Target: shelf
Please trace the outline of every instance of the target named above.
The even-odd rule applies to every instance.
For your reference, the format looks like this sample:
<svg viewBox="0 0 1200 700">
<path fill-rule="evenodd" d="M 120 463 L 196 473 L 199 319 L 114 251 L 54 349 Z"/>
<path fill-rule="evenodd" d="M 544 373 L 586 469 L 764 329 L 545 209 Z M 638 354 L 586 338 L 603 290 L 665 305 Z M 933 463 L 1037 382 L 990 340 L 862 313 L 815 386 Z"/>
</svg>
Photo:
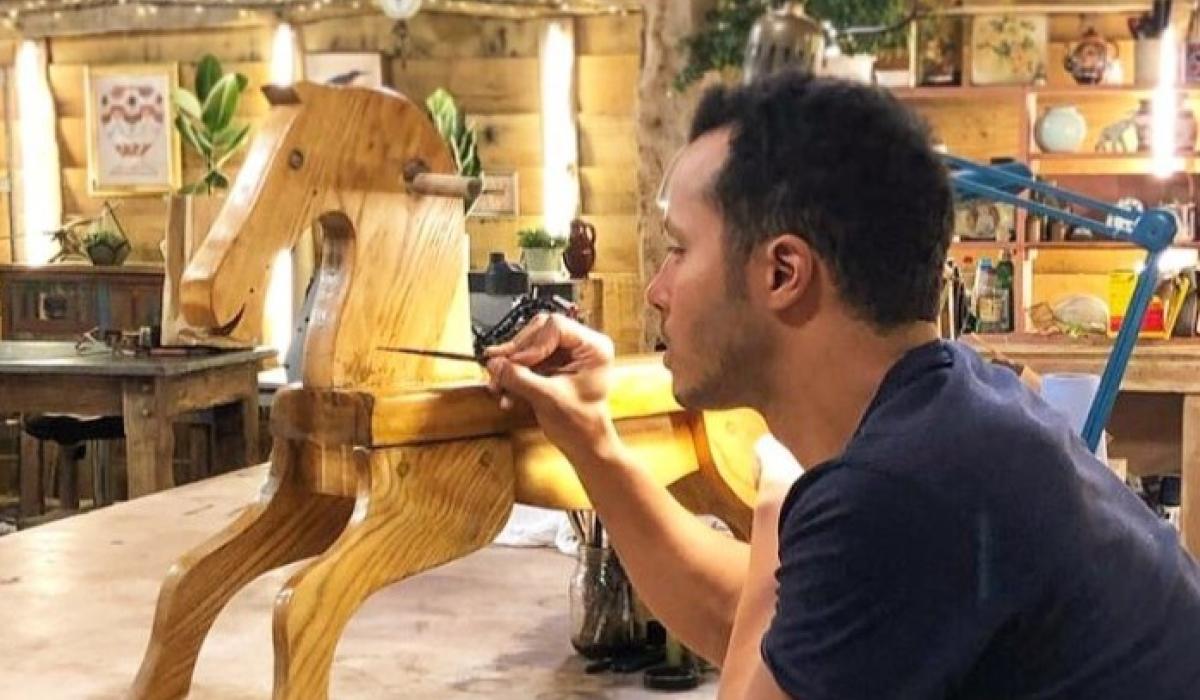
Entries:
<svg viewBox="0 0 1200 700">
<path fill-rule="evenodd" d="M 1018 99 L 1029 95 L 1044 99 L 1067 98 L 1131 98 L 1140 99 L 1152 97 L 1155 88 L 1131 85 L 1109 85 L 1061 87 L 1009 86 L 933 86 L 890 88 L 891 92 L 901 100 L 959 101 L 981 99 Z M 1200 86 L 1175 86 L 1176 92 L 1190 99 L 1200 99 Z"/>
<path fill-rule="evenodd" d="M 1107 175 L 1132 174 L 1148 174 L 1152 173 L 1153 159 L 1150 154 L 1140 153 L 1081 153 L 1032 153 L 1028 158 L 1036 173 L 1042 175 L 1061 175 L 1084 174 Z M 1200 158 L 1195 154 L 1183 154 L 1174 156 L 1176 172 L 1194 173 L 1200 172 Z"/>
<path fill-rule="evenodd" d="M 992 240 L 952 240 L 950 248 L 964 250 L 983 250 L 1014 249 L 1017 245 L 1013 242 L 1000 242 Z"/>
<path fill-rule="evenodd" d="M 1145 250 L 1139 246 L 1131 243 L 1107 240 L 1093 240 L 1089 241 L 1050 241 L 1024 244 L 1024 248 L 1029 249 L 1057 250 Z M 1195 249 L 1200 248 L 1200 243 L 1192 241 L 1183 243 L 1173 244 L 1171 248 Z"/>
<path fill-rule="evenodd" d="M 1028 88 L 1024 86 L 953 86 L 935 87 L 927 86 L 910 88 L 892 88 L 891 92 L 899 99 L 904 100 L 954 101 L 977 100 L 1020 99 L 1027 93 Z"/>
</svg>

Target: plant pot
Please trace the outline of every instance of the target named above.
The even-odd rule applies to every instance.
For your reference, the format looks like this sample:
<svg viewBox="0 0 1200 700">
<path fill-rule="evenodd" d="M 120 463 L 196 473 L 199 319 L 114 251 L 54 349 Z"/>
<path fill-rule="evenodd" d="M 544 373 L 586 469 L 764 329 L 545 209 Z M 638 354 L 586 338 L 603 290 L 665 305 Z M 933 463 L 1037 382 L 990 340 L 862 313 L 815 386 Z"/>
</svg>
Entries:
<svg viewBox="0 0 1200 700">
<path fill-rule="evenodd" d="M 99 266 L 114 266 L 121 265 L 130 253 L 131 247 L 127 240 L 123 240 L 117 244 L 113 245 L 104 242 L 92 243 L 86 247 L 86 253 L 93 264 Z"/>
<path fill-rule="evenodd" d="M 559 275 L 562 269 L 562 253 L 560 248 L 521 248 L 521 263 L 531 275 L 539 273 Z"/>
</svg>

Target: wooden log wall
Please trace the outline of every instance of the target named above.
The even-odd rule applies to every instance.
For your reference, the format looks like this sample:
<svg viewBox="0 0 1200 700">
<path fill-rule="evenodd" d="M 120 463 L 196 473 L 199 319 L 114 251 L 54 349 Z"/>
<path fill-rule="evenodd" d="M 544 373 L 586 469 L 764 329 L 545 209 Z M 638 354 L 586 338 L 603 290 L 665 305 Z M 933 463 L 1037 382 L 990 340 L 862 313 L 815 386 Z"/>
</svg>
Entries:
<svg viewBox="0 0 1200 700">
<path fill-rule="evenodd" d="M 85 112 L 85 72 L 89 65 L 177 63 L 180 84 L 190 88 L 194 85 L 195 64 L 206 52 L 217 56 L 226 71 L 238 71 L 250 78 L 250 87 L 243 96 L 236 119 L 256 125 L 269 107 L 259 88 L 266 82 L 272 35 L 267 27 L 195 30 L 184 32 L 120 34 L 49 39 L 49 79 L 57 113 L 57 131 L 62 170 L 63 217 L 96 214 L 105 200 L 88 195 Z M 131 260 L 161 262 L 159 243 L 164 235 L 166 220 L 166 199 L 162 196 L 112 197 L 113 204 L 120 203 L 116 213 L 132 242 Z M 204 173 L 202 161 L 186 143 L 182 148 L 184 184 L 196 181 Z M 231 162 L 230 175 L 234 174 L 240 161 L 241 154 Z"/>
<path fill-rule="evenodd" d="M 480 18 L 456 14 L 422 13 L 407 23 L 395 23 L 375 13 L 312 22 L 299 27 L 304 52 L 376 52 L 382 54 L 385 82 L 420 103 L 438 86 L 450 90 L 479 129 L 481 158 L 486 170 L 515 170 L 519 177 L 520 217 L 469 220 L 472 268 L 484 267 L 489 251 L 503 251 L 512 259 L 517 258 L 516 230 L 542 223 L 542 152 L 538 42 L 546 21 Z M 606 313 L 607 325 L 618 329 L 623 349 L 636 347 L 640 309 L 636 184 L 635 112 L 641 36 L 641 15 L 581 17 L 575 23 L 582 216 L 595 225 L 598 233 L 597 276 L 612 276 L 605 295 L 625 310 Z M 272 35 L 270 26 L 115 34 L 48 39 L 49 78 L 57 109 L 57 129 L 62 161 L 64 217 L 96 213 L 104 200 L 88 196 L 84 100 L 86 65 L 177 62 L 182 85 L 192 85 L 195 63 L 209 51 L 229 70 L 243 71 L 251 80 L 237 117 L 256 126 L 269 107 L 259 91 L 267 78 Z M 132 261 L 159 262 L 166 210 L 164 197 L 119 197 L 118 216 L 133 241 Z M 201 162 L 184 144 L 184 183 L 194 181 L 202 173 Z M 0 138 L 0 169 L 7 163 Z M 0 237 L 5 253 L 14 246 Z"/>
</svg>

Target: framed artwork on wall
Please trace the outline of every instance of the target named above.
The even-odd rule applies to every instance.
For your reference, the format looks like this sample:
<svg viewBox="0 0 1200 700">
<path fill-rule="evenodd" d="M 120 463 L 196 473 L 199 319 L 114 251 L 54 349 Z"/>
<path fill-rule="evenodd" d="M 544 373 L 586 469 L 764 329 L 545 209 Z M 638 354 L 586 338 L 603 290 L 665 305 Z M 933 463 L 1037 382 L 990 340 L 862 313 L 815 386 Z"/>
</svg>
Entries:
<svg viewBox="0 0 1200 700">
<path fill-rule="evenodd" d="M 170 192 L 179 189 L 181 174 L 179 134 L 174 126 L 174 109 L 170 95 L 178 83 L 178 66 L 174 63 L 90 66 L 85 69 L 85 111 L 88 178 L 88 194 L 95 197 L 124 196 Z"/>
<path fill-rule="evenodd" d="M 1028 85 L 1045 78 L 1047 50 L 1047 16 L 1040 14 L 1002 14 L 998 15 L 978 15 L 973 18 L 971 47 L 972 67 L 972 85 Z"/>
<path fill-rule="evenodd" d="M 305 79 L 311 82 L 325 84 L 379 88 L 383 86 L 382 56 L 378 53 L 363 52 L 359 53 L 307 53 L 304 58 Z"/>
</svg>

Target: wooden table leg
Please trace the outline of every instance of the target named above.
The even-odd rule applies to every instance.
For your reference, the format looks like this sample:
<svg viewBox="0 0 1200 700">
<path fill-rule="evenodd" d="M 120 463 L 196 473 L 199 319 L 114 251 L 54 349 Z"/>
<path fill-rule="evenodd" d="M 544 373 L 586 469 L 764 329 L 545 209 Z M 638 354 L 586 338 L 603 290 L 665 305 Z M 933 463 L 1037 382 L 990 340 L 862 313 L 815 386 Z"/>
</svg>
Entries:
<svg viewBox="0 0 1200 700">
<path fill-rule="evenodd" d="M 173 418 L 166 401 L 163 380 L 127 380 L 123 386 L 123 411 L 126 448 L 129 498 L 134 498 L 167 489 L 174 485 L 173 464 L 174 443 Z"/>
<path fill-rule="evenodd" d="M 22 429 L 19 433 L 20 453 L 20 505 L 19 513 L 22 518 L 35 516 L 43 514 L 45 510 L 43 472 L 38 440 L 27 433 Z"/>
<path fill-rule="evenodd" d="M 1182 492 L 1181 537 L 1185 548 L 1195 556 L 1200 558 L 1200 395 L 1190 394 L 1184 396 L 1182 430 Z"/>
<path fill-rule="evenodd" d="M 214 460 L 215 471 L 222 472 L 255 464 L 259 462 L 259 432 L 257 375 L 251 372 L 250 376 L 254 378 L 250 391 L 239 400 L 231 404 L 214 408 L 215 428 L 218 436 L 217 453 Z"/>
</svg>

